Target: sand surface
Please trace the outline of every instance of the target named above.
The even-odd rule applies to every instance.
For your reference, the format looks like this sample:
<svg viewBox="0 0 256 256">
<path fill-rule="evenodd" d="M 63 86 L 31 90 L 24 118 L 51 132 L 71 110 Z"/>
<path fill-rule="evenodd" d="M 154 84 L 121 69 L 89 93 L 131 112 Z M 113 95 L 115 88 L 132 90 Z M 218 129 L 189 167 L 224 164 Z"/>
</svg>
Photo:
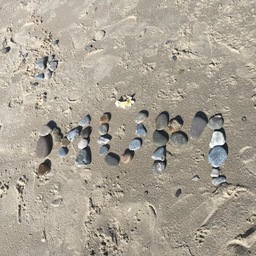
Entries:
<svg viewBox="0 0 256 256">
<path fill-rule="evenodd" d="M 161 0 L 66 1 L 50 0 L 16 1 L 2 1 L 0 8 L 0 48 L 10 46 L 8 54 L 0 53 L 0 199 L 0 256 L 7 256 L 76 256 L 103 255 L 114 256 L 129 255 L 156 256 L 161 255 L 171 256 L 256 255 L 256 202 L 255 198 L 256 170 L 255 118 L 256 104 L 256 20 L 256 4 L 254 0 L 231 1 Z M 207 158 L 212 131 L 207 127 L 200 138 L 179 149 L 168 147 L 167 167 L 164 173 L 158 176 L 151 172 L 153 146 L 152 135 L 155 128 L 155 118 L 161 111 L 168 111 L 171 117 L 179 115 L 184 119 L 183 131 L 188 132 L 192 119 L 197 111 L 204 111 L 209 116 L 222 112 L 229 151 L 227 160 L 221 169 L 229 183 L 216 189 L 211 183 L 210 167 Z M 93 131 L 91 136 L 92 164 L 85 168 L 77 168 L 73 162 L 78 151 L 77 142 L 70 146 L 68 156 L 62 159 L 57 156 L 59 146 L 55 145 L 48 158 L 52 163 L 51 171 L 43 177 L 37 177 L 37 167 L 44 160 L 36 158 L 35 149 L 40 127 L 51 120 L 55 121 L 64 134 L 78 122 L 85 114 L 91 114 Z M 137 151 L 133 160 L 127 165 L 121 163 L 116 167 L 109 167 L 98 154 L 99 147 L 97 143 L 99 118 L 106 111 L 111 112 L 110 133 L 113 137 L 110 143 L 112 151 L 121 154 L 135 136 L 135 116 L 142 109 L 149 110 L 149 116 L 145 123 L 148 132 L 141 149 Z M 37 72 L 34 65 L 36 59 L 55 53 L 59 64 L 51 79 L 40 81 L 37 86 L 33 86 Z M 135 103 L 131 108 L 123 109 L 115 107 L 115 101 L 124 94 L 135 94 Z M 197 182 L 190 179 L 196 174 L 200 178 Z M 179 188 L 182 193 L 177 197 L 176 192 Z M 59 44 L 53 43 L 58 38 Z"/>
</svg>

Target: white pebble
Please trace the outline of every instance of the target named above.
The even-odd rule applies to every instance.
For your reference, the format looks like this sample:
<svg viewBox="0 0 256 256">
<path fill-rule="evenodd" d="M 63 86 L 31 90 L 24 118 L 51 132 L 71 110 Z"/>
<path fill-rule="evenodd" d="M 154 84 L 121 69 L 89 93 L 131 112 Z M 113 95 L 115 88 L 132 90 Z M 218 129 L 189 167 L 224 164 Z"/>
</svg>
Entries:
<svg viewBox="0 0 256 256">
<path fill-rule="evenodd" d="M 218 177 L 212 178 L 212 183 L 214 186 L 218 186 L 221 185 L 221 184 L 226 182 L 226 177 L 224 176 L 220 176 Z"/>
<path fill-rule="evenodd" d="M 212 168 L 211 173 L 211 177 L 219 177 L 219 173 L 220 174 L 218 169 L 214 168 Z"/>
<path fill-rule="evenodd" d="M 88 146 L 88 140 L 84 138 L 83 139 L 79 141 L 78 146 L 79 149 L 82 149 Z"/>
<path fill-rule="evenodd" d="M 209 145 L 211 149 L 212 148 L 216 146 L 221 146 L 225 144 L 225 138 L 223 133 L 219 131 L 214 131 L 212 135 L 212 137 Z"/>
</svg>

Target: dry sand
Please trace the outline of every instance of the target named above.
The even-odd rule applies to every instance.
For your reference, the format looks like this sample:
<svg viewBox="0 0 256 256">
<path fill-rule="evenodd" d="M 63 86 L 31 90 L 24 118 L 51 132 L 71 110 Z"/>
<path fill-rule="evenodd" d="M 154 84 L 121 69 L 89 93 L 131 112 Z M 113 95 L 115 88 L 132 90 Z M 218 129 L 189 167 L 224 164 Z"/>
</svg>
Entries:
<svg viewBox="0 0 256 256">
<path fill-rule="evenodd" d="M 2 44 L 11 48 L 7 54 L 0 54 L 0 151 L 1 155 L 0 182 L 0 256 L 28 256 L 122 255 L 169 256 L 256 255 L 256 202 L 255 198 L 256 166 L 255 124 L 256 88 L 256 72 L 255 65 L 256 43 L 255 0 L 228 1 L 205 1 L 187 0 L 165 1 L 142 0 L 84 1 L 50 0 L 16 1 L 2 1 L 0 9 L 0 39 Z M 193 117 L 197 111 L 204 111 L 209 117 L 216 113 L 223 113 L 230 155 L 221 170 L 230 183 L 217 189 L 211 184 L 210 169 L 207 158 L 212 130 L 207 128 L 199 139 L 178 150 L 171 148 L 165 173 L 156 177 L 151 171 L 152 160 L 150 156 L 156 147 L 151 143 L 155 117 L 162 111 L 168 111 L 171 116 L 181 115 L 185 122 L 183 130 L 188 131 Z M 52 163 L 52 169 L 44 178 L 38 178 L 36 174 L 38 166 L 42 161 L 35 156 L 35 147 L 41 126 L 52 119 L 65 133 L 88 112 L 92 117 L 93 131 L 90 142 L 94 159 L 87 169 L 75 167 L 74 160 L 78 150 L 76 144 L 70 147 L 70 154 L 64 159 L 58 158 L 56 145 L 48 157 Z M 120 164 L 114 168 L 106 165 L 103 158 L 98 156 L 97 131 L 99 117 L 106 111 L 111 112 L 110 133 L 113 137 L 110 144 L 113 152 L 122 153 L 134 135 L 134 116 L 143 108 L 150 112 L 145 124 L 149 132 L 143 146 L 128 165 Z M 34 89 L 31 85 L 37 72 L 33 64 L 37 59 L 54 53 L 60 64 L 50 80 L 42 81 Z M 136 102 L 131 108 L 123 110 L 115 107 L 115 100 L 126 93 L 135 95 Z M 190 181 L 194 174 L 201 178 L 197 181 Z M 92 52 L 84 48 L 92 43 Z M 182 193 L 178 197 L 174 196 L 179 188 Z M 52 44 L 55 39 L 60 40 L 58 45 Z M 175 62 L 172 58 L 173 54 L 178 57 Z"/>
</svg>

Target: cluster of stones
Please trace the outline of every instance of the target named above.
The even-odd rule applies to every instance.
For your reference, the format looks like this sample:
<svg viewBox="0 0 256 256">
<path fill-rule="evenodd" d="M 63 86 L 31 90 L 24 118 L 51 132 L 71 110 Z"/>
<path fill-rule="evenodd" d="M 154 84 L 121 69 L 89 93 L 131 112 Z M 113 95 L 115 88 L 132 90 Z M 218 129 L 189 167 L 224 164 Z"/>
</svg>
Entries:
<svg viewBox="0 0 256 256">
<path fill-rule="evenodd" d="M 56 70 L 58 66 L 58 62 L 55 57 L 55 55 L 50 55 L 38 59 L 35 63 L 35 67 L 38 69 L 44 71 L 41 73 L 36 75 L 35 78 L 37 80 L 49 79 L 52 77 L 52 73 Z"/>
</svg>

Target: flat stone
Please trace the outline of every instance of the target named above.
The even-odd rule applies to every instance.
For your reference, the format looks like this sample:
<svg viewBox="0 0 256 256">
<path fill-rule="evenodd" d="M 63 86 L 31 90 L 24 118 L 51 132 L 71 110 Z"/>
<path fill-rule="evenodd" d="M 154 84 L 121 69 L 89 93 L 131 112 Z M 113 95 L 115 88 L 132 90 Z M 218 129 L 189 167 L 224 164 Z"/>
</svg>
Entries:
<svg viewBox="0 0 256 256">
<path fill-rule="evenodd" d="M 128 149 L 124 150 L 126 151 L 121 155 L 121 161 L 126 164 L 128 163 L 133 159 L 134 155 L 134 151 L 132 151 Z"/>
<path fill-rule="evenodd" d="M 184 132 L 178 131 L 179 132 L 172 133 L 170 137 L 170 140 L 173 145 L 182 146 L 182 145 L 186 145 L 188 142 L 188 138 L 186 134 Z"/>
<path fill-rule="evenodd" d="M 109 124 L 107 123 L 103 123 L 105 124 L 101 124 L 98 128 L 99 134 L 102 135 L 106 135 L 108 132 L 109 128 Z"/>
<path fill-rule="evenodd" d="M 87 139 L 84 138 L 82 139 L 78 142 L 78 148 L 81 149 L 82 149 L 88 146 L 89 142 Z"/>
<path fill-rule="evenodd" d="M 221 131 L 214 131 L 212 135 L 212 137 L 209 145 L 211 149 L 212 148 L 216 146 L 221 146 L 225 144 L 226 143 L 224 135 Z"/>
<path fill-rule="evenodd" d="M 151 157 L 154 161 L 155 160 L 164 161 L 166 158 L 166 148 L 164 147 L 160 147 L 156 149 Z"/>
<path fill-rule="evenodd" d="M 99 41 L 103 39 L 105 36 L 106 32 L 103 30 L 98 30 L 100 31 L 96 31 L 94 34 L 94 39 L 95 41 Z"/>
<path fill-rule="evenodd" d="M 223 147 L 219 146 L 215 146 L 215 147 L 211 149 L 208 155 L 208 160 L 211 165 L 216 168 L 216 167 L 220 167 L 224 163 L 227 158 L 227 153 L 225 149 Z"/>
<path fill-rule="evenodd" d="M 193 181 L 197 181 L 201 178 L 197 175 L 194 175 L 191 179 Z"/>
<path fill-rule="evenodd" d="M 211 177 L 219 177 L 219 173 L 220 175 L 219 170 L 220 169 L 213 168 L 212 167 L 211 173 Z"/>
<path fill-rule="evenodd" d="M 56 144 L 61 142 L 63 137 L 63 136 L 61 132 L 60 128 L 56 127 L 52 130 L 52 135 L 53 143 Z"/>
<path fill-rule="evenodd" d="M 137 124 L 136 126 L 135 135 L 140 136 L 146 136 L 147 132 L 147 130 L 144 125 L 140 123 L 141 124 Z"/>
<path fill-rule="evenodd" d="M 3 47 L 0 51 L 1 51 L 1 53 L 5 54 L 9 52 L 11 48 L 8 46 L 7 47 Z"/>
<path fill-rule="evenodd" d="M 90 135 L 92 131 L 92 127 L 90 126 L 88 126 L 82 130 L 80 135 L 81 135 L 82 138 L 89 138 Z"/>
<path fill-rule="evenodd" d="M 101 145 L 105 145 L 108 144 L 111 139 L 111 137 L 107 134 L 108 135 L 104 135 L 100 136 L 97 140 L 97 143 Z"/>
<path fill-rule="evenodd" d="M 48 57 L 47 56 L 45 57 L 39 58 L 35 63 L 35 67 L 40 70 L 44 70 L 47 66 Z"/>
<path fill-rule="evenodd" d="M 132 140 L 129 144 L 129 148 L 131 151 L 135 151 L 139 149 L 142 145 L 142 140 L 140 138 L 136 138 Z"/>
<path fill-rule="evenodd" d="M 160 130 L 155 130 L 153 134 L 153 141 L 154 145 L 158 147 L 165 146 L 167 143 L 169 139 L 169 137 L 168 133 L 162 130 L 158 131 Z"/>
<path fill-rule="evenodd" d="M 67 147 L 61 147 L 58 151 L 58 156 L 62 158 L 66 157 L 66 155 L 67 155 L 69 151 Z"/>
<path fill-rule="evenodd" d="M 155 121 L 156 125 L 156 129 L 159 130 L 161 130 L 166 129 L 169 121 L 169 116 L 167 112 L 164 112 L 160 113 L 157 117 Z"/>
<path fill-rule="evenodd" d="M 90 115 L 87 115 L 81 119 L 78 123 L 79 126 L 81 126 L 85 127 L 89 125 L 91 120 L 91 119 Z"/>
<path fill-rule="evenodd" d="M 100 124 L 107 123 L 110 121 L 111 117 L 110 113 L 104 113 L 100 118 Z"/>
<path fill-rule="evenodd" d="M 143 110 L 139 112 L 135 118 L 135 123 L 139 124 L 143 122 L 147 119 L 148 115 L 148 111 L 144 110 Z"/>
<path fill-rule="evenodd" d="M 40 130 L 39 134 L 42 136 L 45 136 L 51 133 L 52 132 L 52 128 L 47 125 L 43 125 Z"/>
<path fill-rule="evenodd" d="M 47 63 L 47 67 L 48 67 L 51 72 L 52 70 L 52 72 L 56 70 L 58 65 L 58 61 L 52 61 Z"/>
<path fill-rule="evenodd" d="M 80 126 L 75 128 L 74 128 L 69 131 L 66 136 L 67 139 L 72 142 L 79 136 L 81 131 L 81 127 Z"/>
<path fill-rule="evenodd" d="M 65 136 L 64 139 L 63 137 L 61 141 L 63 146 L 66 146 L 70 144 L 70 142 Z"/>
<path fill-rule="evenodd" d="M 82 149 L 79 151 L 77 156 L 75 160 L 75 162 L 76 166 L 81 167 L 86 166 L 90 164 L 92 159 L 90 147 L 85 147 L 87 148 Z"/>
<path fill-rule="evenodd" d="M 224 183 L 226 183 L 226 181 L 227 181 L 225 176 L 221 176 L 213 178 L 212 179 L 212 183 L 214 186 L 218 186 Z"/>
<path fill-rule="evenodd" d="M 156 162 L 155 160 L 152 166 L 152 170 L 154 174 L 162 174 L 165 169 L 166 165 L 165 161 L 161 161 L 157 160 Z"/>
<path fill-rule="evenodd" d="M 48 70 L 47 69 L 44 73 L 44 79 L 49 80 L 52 76 L 52 71 Z"/>
<path fill-rule="evenodd" d="M 175 191 L 175 196 L 178 197 L 182 194 L 182 191 L 179 187 L 179 189 L 177 189 L 176 193 Z"/>
<path fill-rule="evenodd" d="M 44 73 L 42 73 L 35 76 L 36 81 L 37 80 L 43 80 L 44 78 Z"/>
<path fill-rule="evenodd" d="M 208 123 L 207 126 L 211 129 L 215 130 L 220 129 L 222 128 L 224 124 L 224 120 L 221 114 L 216 114 L 218 115 L 215 115 L 210 118 Z"/>
<path fill-rule="evenodd" d="M 117 166 L 119 164 L 120 158 L 117 154 L 111 152 L 109 153 L 105 156 L 105 159 L 104 159 L 107 164 L 111 166 Z"/>
<path fill-rule="evenodd" d="M 168 123 L 168 129 L 169 133 L 174 133 L 180 131 L 181 127 L 182 129 L 182 124 L 177 120 L 175 118 L 171 119 Z"/>
<path fill-rule="evenodd" d="M 46 135 L 48 136 L 42 136 L 38 139 L 36 149 L 36 153 L 37 157 L 41 158 L 45 158 L 48 154 L 49 155 L 52 149 L 53 143 L 52 144 L 52 139 L 51 135 Z"/>
<path fill-rule="evenodd" d="M 99 155 L 102 156 L 104 155 L 109 151 L 110 147 L 107 143 L 106 145 L 102 145 L 99 150 Z"/>
<path fill-rule="evenodd" d="M 204 119 L 198 116 L 195 116 L 192 121 L 192 123 L 189 133 L 189 138 L 192 140 L 198 139 L 201 135 L 205 128 L 207 124 L 207 121 Z"/>
<path fill-rule="evenodd" d="M 46 161 L 42 163 L 39 165 L 37 174 L 40 176 L 44 175 L 49 172 L 50 172 L 51 166 L 51 162 L 48 160 L 46 160 Z"/>
</svg>

